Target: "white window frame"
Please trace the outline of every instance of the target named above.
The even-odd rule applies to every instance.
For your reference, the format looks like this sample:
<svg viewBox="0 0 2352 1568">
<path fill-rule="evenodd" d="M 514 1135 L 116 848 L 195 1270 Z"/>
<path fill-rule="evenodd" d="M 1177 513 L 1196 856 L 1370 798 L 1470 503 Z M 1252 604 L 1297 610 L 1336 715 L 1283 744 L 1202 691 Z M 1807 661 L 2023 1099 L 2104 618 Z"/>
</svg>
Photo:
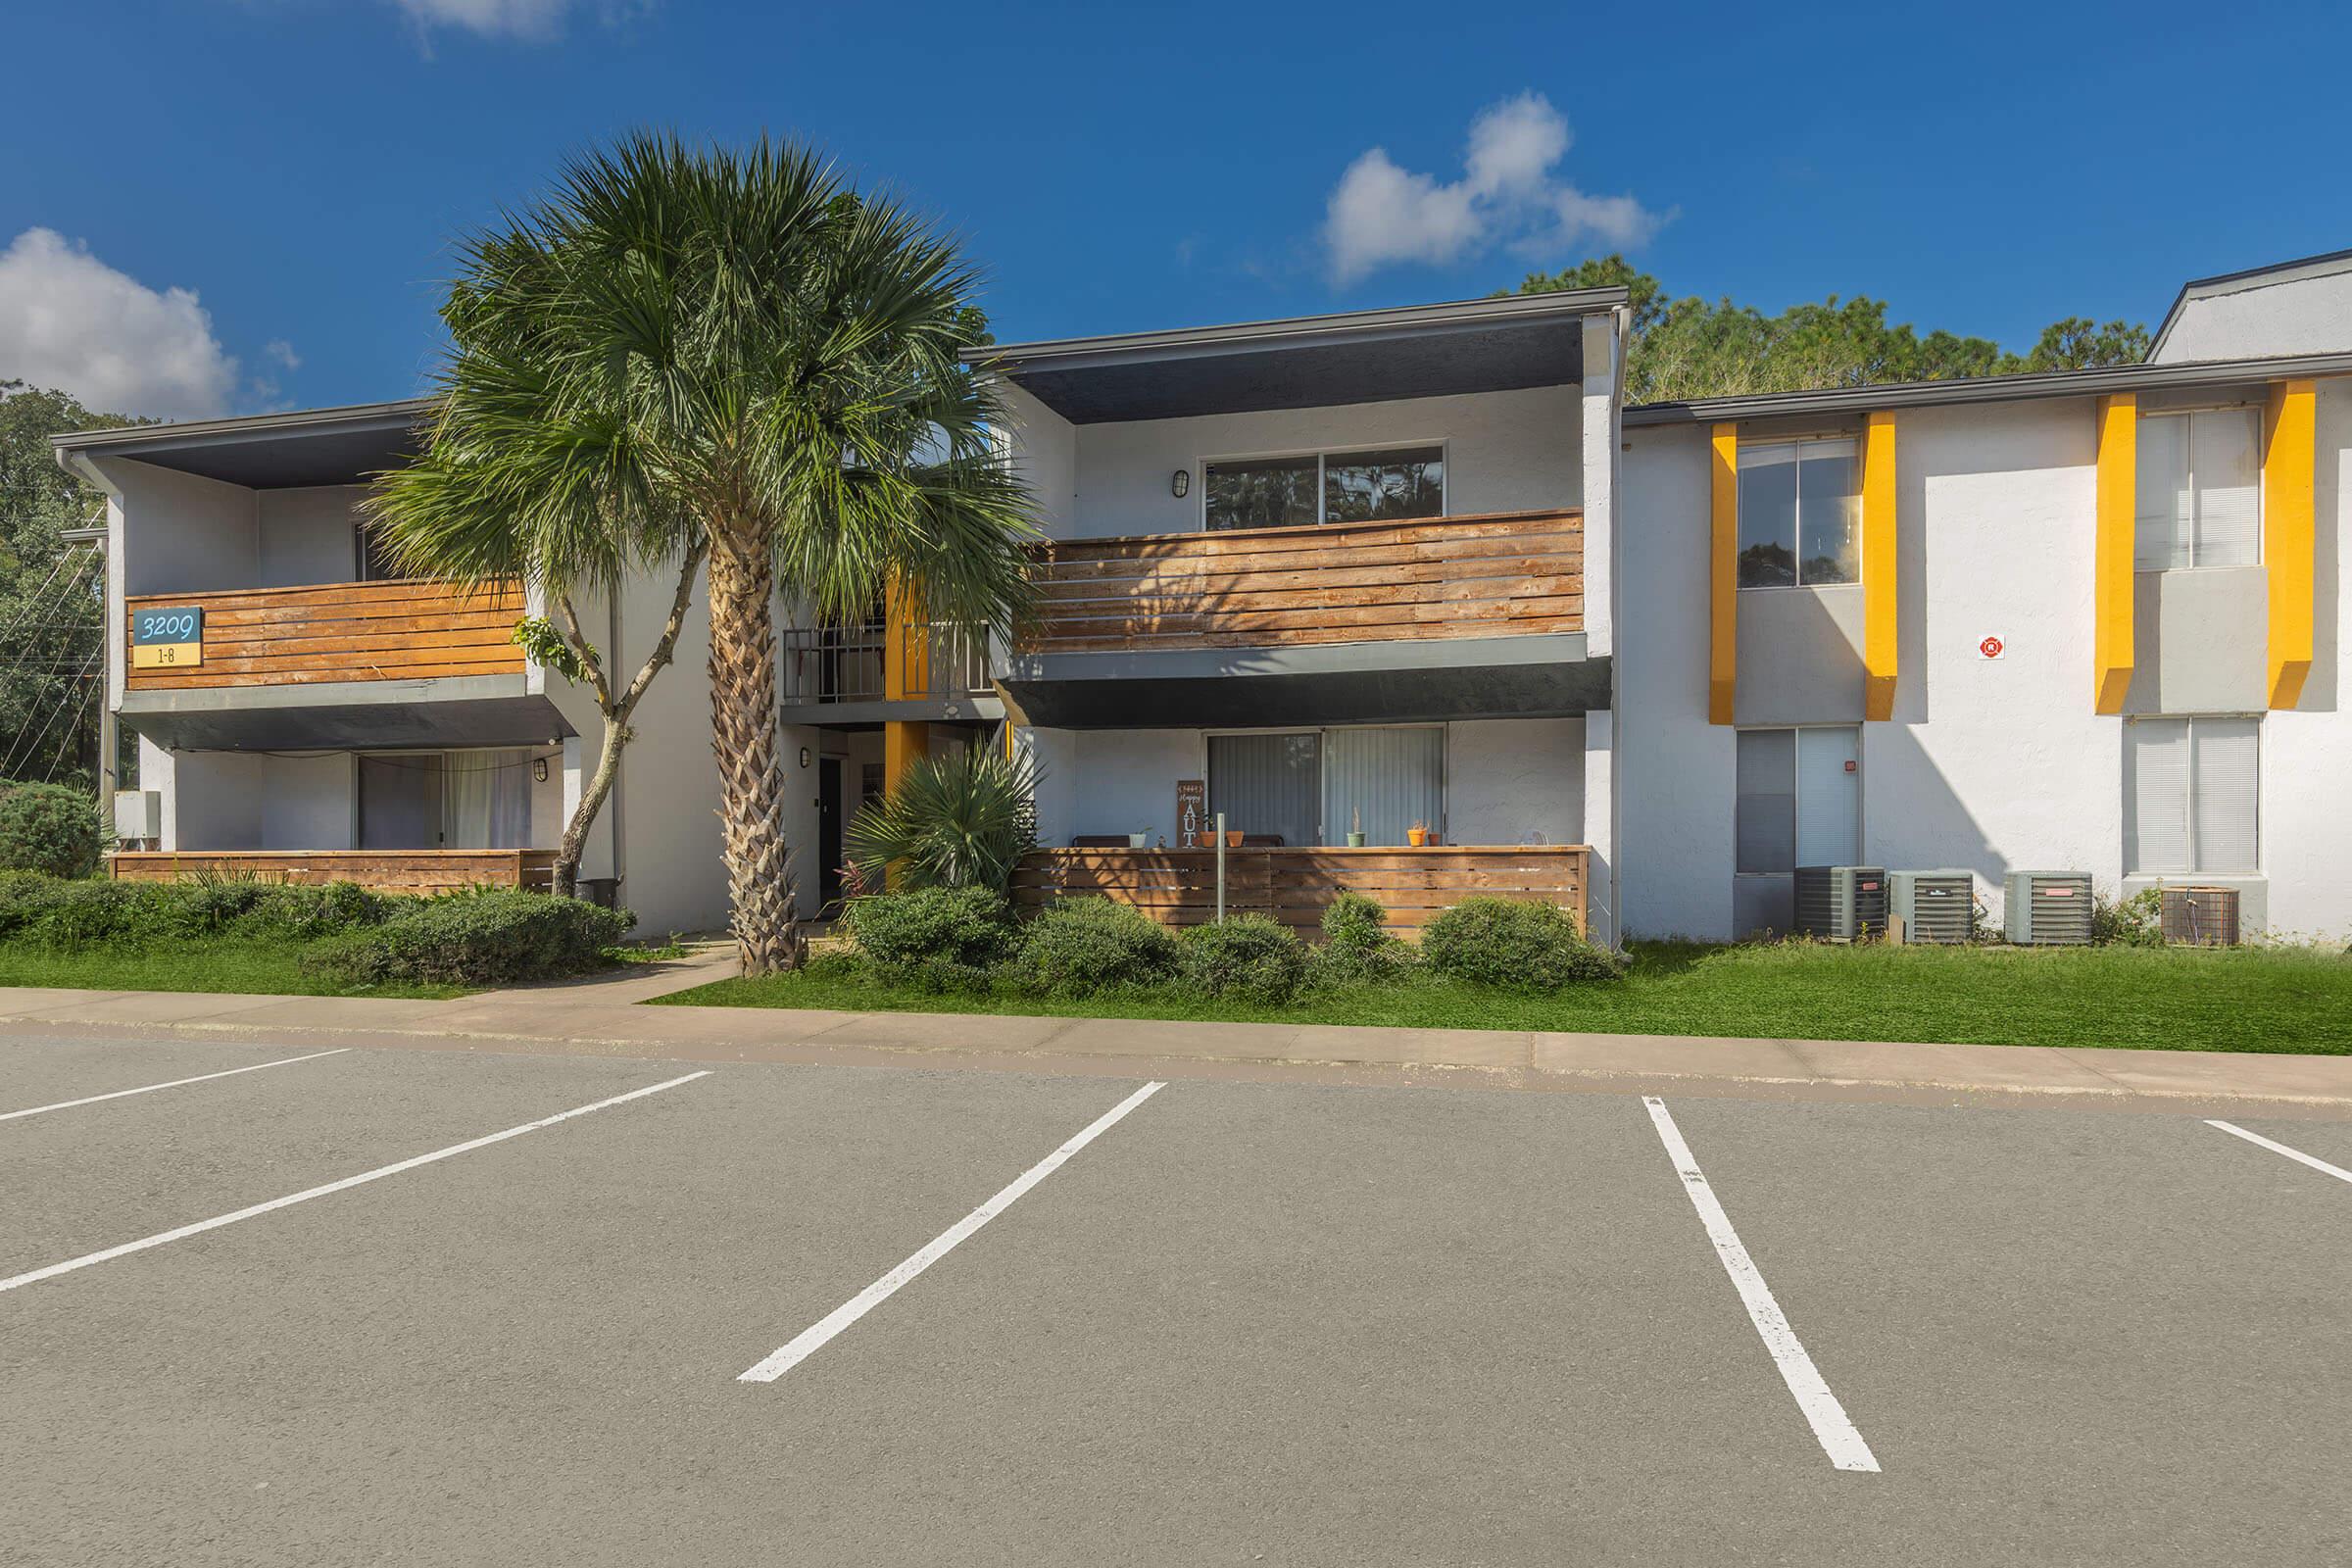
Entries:
<svg viewBox="0 0 2352 1568">
<path fill-rule="evenodd" d="M 2240 403 L 2142 410 L 2137 416 L 2141 425 L 2160 418 L 2192 421 L 2196 416 L 2223 414 L 2253 417 L 2257 463 L 2255 514 L 2253 532 L 2254 559 L 2249 563 L 2234 564 L 2239 566 L 2264 564 L 2265 522 L 2268 497 L 2261 462 L 2266 431 L 2263 411 L 2253 405 Z M 2137 566 L 2137 475 L 2134 471 L 2134 538 L 2135 573 L 2149 576 L 2167 570 L 2230 569 L 2202 565 L 2196 561 L 2202 507 L 2195 466 L 2195 445 L 2192 425 L 2182 448 L 2188 456 L 2188 484 L 2192 511 L 2187 533 L 2189 560 L 2178 566 L 2142 568 Z M 2138 431 L 2134 428 L 2135 450 Z"/>
<path fill-rule="evenodd" d="M 1856 484 L 1853 497 L 1859 506 L 1864 442 L 1860 433 L 1818 432 L 1809 434 L 1749 440 L 1743 437 L 1737 444 L 1735 466 L 1735 553 L 1737 557 L 1739 464 L 1749 452 L 1782 447 L 1797 448 L 1838 442 L 1852 447 Z M 1838 582 L 1806 583 L 1802 577 L 1804 559 L 1801 476 L 1802 455 L 1792 458 L 1800 472 L 1797 506 L 1792 524 L 1796 533 L 1793 552 L 1797 580 L 1789 584 L 1737 584 L 1740 593 L 1759 593 L 1861 586 L 1865 577 L 1865 553 L 1858 550 L 1854 576 Z M 1817 726 L 1758 726 L 1768 728 L 1821 727 Z"/>
<path fill-rule="evenodd" d="M 1318 738 L 1316 797 L 1319 815 L 1325 793 L 1324 776 L 1330 736 L 1337 731 L 1362 729 L 1432 729 L 1441 731 L 1439 793 L 1440 810 L 1436 827 L 1442 843 L 1449 843 L 1451 723 L 1446 721 L 1417 721 L 1400 723 L 1370 723 L 1344 725 L 1225 726 L 1201 729 L 1197 771 L 1202 782 L 1204 800 L 1212 787 L 1209 739 L 1219 736 L 1265 736 L 1313 734 Z M 1331 848 L 1329 824 L 1317 821 L 1317 844 L 1307 848 Z M 1346 829 L 1341 832 L 1344 845 Z M 1387 450 L 1381 447 L 1366 450 Z"/>
<path fill-rule="evenodd" d="M 1737 725 L 1734 736 L 1748 733 L 1788 733 L 1799 738 L 1804 730 L 1851 730 L 1855 737 L 1854 754 L 1856 781 L 1855 855 L 1860 858 L 1866 838 L 1867 791 L 1863 784 L 1867 777 L 1866 750 L 1868 726 L 1857 722 L 1790 725 Z M 1802 738 L 1792 741 L 1791 811 L 1792 832 L 1797 831 L 1803 820 L 1803 773 L 1800 757 Z M 1733 839 L 1735 881 L 1792 877 L 1793 870 L 1775 872 L 1755 872 L 1739 870 L 1737 754 L 1735 750 Z M 1798 848 L 1792 839 L 1792 854 Z"/>
<path fill-rule="evenodd" d="M 1330 521 L 1324 514 L 1326 467 L 1329 460 L 1357 454 L 1414 448 L 1436 447 L 1441 465 L 1439 513 L 1431 518 L 1388 519 L 1393 522 L 1441 520 L 1450 514 L 1450 482 L 1452 467 L 1449 437 L 1427 438 L 1423 437 L 1308 449 L 1285 448 L 1251 452 L 1231 452 L 1196 458 L 1200 496 L 1196 516 L 1200 532 L 1210 532 L 1206 513 L 1209 494 L 1208 467 L 1218 464 L 1311 458 L 1316 462 L 1315 493 L 1317 516 L 1314 522 L 1298 527 L 1357 526 Z"/>
<path fill-rule="evenodd" d="M 2265 750 L 2263 714 L 2255 712 L 2218 712 L 2194 714 L 2139 714 L 2126 718 L 2126 726 L 2147 723 L 2180 723 L 2190 752 L 2184 765 L 2185 790 L 2183 833 L 2188 864 L 2185 869 L 2150 869 L 2135 863 L 2136 852 L 2132 831 L 2138 824 L 2132 747 L 2127 743 L 2122 749 L 2123 771 L 2120 783 L 2132 809 L 2123 813 L 2125 829 L 2121 848 L 2126 876 L 2134 878 L 2235 877 L 2263 876 L 2267 873 L 2267 838 L 2264 798 L 2268 777 Z M 2196 726 L 2221 721 L 2252 723 L 2255 737 L 2254 824 L 2253 869 L 2208 870 L 2201 868 L 2202 853 L 2197 834 Z"/>
</svg>

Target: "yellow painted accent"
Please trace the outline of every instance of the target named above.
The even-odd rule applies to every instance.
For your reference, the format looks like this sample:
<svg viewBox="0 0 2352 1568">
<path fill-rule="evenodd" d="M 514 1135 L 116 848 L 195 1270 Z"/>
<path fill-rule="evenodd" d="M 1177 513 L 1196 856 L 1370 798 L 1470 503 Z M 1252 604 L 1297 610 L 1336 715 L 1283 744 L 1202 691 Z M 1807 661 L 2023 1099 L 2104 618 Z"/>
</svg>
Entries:
<svg viewBox="0 0 2352 1568">
<path fill-rule="evenodd" d="M 1708 715 L 1710 723 L 1729 724 L 1736 722 L 1738 608 L 1738 425 L 1722 422 L 1711 429 L 1710 631 Z"/>
<path fill-rule="evenodd" d="M 2263 493 L 2263 550 L 2268 578 L 2268 699 L 2270 709 L 2294 709 L 2313 662 L 2315 644 L 2316 530 L 2316 385 L 2309 379 L 2285 382 L 2273 389 L 2266 412 Z"/>
<path fill-rule="evenodd" d="M 2132 679 L 2134 663 L 2133 585 L 2137 414 L 2135 394 L 2122 393 L 2099 399 L 2097 407 L 2094 575 L 2094 709 L 2098 713 L 2120 713 Z"/>
<path fill-rule="evenodd" d="M 884 726 L 885 758 L 884 787 L 886 792 L 895 791 L 906 773 L 915 760 L 927 754 L 929 724 L 924 721 L 887 721 Z"/>
<path fill-rule="evenodd" d="M 887 700 L 920 700 L 928 695 L 928 638 L 924 632 L 925 620 L 920 612 L 919 596 L 911 586 L 894 581 L 886 596 L 886 620 L 884 685 Z"/>
<path fill-rule="evenodd" d="M 1865 719 L 1887 720 L 1892 716 L 1898 670 L 1898 583 L 1896 444 L 1895 415 L 1889 411 L 1869 414 L 1862 451 L 1861 509 L 1861 566 L 1865 614 Z"/>
<path fill-rule="evenodd" d="M 130 662 L 131 668 L 178 668 L 201 665 L 203 662 L 203 644 L 199 642 L 132 644 Z"/>
</svg>

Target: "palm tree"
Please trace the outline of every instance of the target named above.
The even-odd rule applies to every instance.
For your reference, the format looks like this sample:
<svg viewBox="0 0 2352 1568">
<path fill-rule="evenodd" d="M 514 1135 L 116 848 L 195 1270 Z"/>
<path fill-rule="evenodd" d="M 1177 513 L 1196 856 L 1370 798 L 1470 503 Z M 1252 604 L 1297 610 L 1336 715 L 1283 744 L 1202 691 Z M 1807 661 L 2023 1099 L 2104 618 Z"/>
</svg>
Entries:
<svg viewBox="0 0 2352 1568">
<path fill-rule="evenodd" d="M 733 926 L 748 973 L 790 965 L 800 954 L 778 753 L 774 606 L 779 593 L 815 621 L 855 619 L 887 591 L 919 604 L 921 617 L 1006 630 L 1028 601 L 1023 545 L 1034 532 L 1028 495 L 999 460 L 991 432 L 1003 416 L 992 388 L 961 362 L 985 337 L 973 270 L 950 241 L 899 204 L 854 193 L 807 147 L 762 139 L 744 151 L 694 148 L 649 131 L 570 162 L 552 196 L 465 246 L 465 270 L 445 313 L 459 346 L 443 379 L 445 429 L 460 416 L 479 439 L 468 509 L 518 508 L 581 535 L 603 532 L 673 561 L 698 542 L 708 549 L 711 701 Z"/>
</svg>

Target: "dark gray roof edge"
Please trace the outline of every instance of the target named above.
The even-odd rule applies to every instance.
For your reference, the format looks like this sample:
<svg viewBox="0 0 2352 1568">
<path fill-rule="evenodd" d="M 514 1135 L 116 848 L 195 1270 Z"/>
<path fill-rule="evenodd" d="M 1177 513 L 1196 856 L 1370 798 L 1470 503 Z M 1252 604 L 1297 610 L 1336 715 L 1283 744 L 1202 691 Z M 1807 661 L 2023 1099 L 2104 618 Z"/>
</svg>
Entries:
<svg viewBox="0 0 2352 1568">
<path fill-rule="evenodd" d="M 1362 335 L 1408 334 L 1417 330 L 1446 330 L 1522 320 L 1600 314 L 1628 304 L 1630 292 L 1622 286 L 1520 295 L 1196 327 L 994 345 L 970 350 L 965 361 L 1006 370 L 1046 365 L 1061 367 L 1323 341 Z"/>
<path fill-rule="evenodd" d="M 2182 285 L 2151 340 L 2150 356 L 2160 350 L 2184 306 L 2193 298 L 2205 298 L 2226 291 L 2227 285 L 2336 263 L 2352 263 L 2352 247 L 2189 280 Z"/>
<path fill-rule="evenodd" d="M 65 432 L 50 436 L 51 446 L 62 451 L 81 451 L 99 448 L 168 450 L 214 441 L 234 441 L 259 436 L 331 430 L 414 421 L 433 409 L 435 398 L 420 398 L 262 415 Z"/>
<path fill-rule="evenodd" d="M 1654 426 L 1747 419 L 1792 415 L 2031 400 L 2132 390 L 2307 376 L 2352 374 L 2352 350 L 2323 354 L 2134 365 L 2088 369 L 1904 383 L 1630 406 L 1622 416 L 1627 426 Z"/>
</svg>

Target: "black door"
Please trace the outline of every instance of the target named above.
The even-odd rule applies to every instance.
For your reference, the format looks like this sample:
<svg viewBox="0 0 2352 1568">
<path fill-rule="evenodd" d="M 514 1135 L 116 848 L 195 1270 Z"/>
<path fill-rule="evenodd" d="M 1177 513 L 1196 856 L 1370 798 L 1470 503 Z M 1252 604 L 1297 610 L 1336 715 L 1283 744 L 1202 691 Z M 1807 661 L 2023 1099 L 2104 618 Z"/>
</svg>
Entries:
<svg viewBox="0 0 2352 1568">
<path fill-rule="evenodd" d="M 818 839 L 820 896 L 829 913 L 841 898 L 841 869 L 843 861 L 843 814 L 842 760 L 836 758 L 823 758 L 819 760 L 818 804 L 819 812 Z"/>
</svg>

